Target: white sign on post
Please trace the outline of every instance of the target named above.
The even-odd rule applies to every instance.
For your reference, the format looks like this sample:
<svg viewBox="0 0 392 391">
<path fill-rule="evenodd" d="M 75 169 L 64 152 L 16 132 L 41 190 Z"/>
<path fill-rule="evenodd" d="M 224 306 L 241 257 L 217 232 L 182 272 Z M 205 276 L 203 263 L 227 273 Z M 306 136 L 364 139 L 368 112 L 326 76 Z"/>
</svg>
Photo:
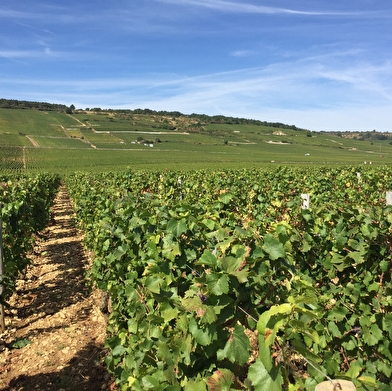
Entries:
<svg viewBox="0 0 392 391">
<path fill-rule="evenodd" d="M 302 205 L 302 209 L 309 209 L 310 207 L 310 195 L 306 193 L 305 194 L 301 194 Z"/>
<path fill-rule="evenodd" d="M 356 387 L 355 386 L 351 381 L 345 380 L 329 380 L 323 382 L 319 384 L 315 387 L 315 391 L 356 391 Z"/>
<path fill-rule="evenodd" d="M 386 194 L 386 205 L 389 206 L 387 205 L 392 205 L 392 191 L 387 191 Z"/>
</svg>

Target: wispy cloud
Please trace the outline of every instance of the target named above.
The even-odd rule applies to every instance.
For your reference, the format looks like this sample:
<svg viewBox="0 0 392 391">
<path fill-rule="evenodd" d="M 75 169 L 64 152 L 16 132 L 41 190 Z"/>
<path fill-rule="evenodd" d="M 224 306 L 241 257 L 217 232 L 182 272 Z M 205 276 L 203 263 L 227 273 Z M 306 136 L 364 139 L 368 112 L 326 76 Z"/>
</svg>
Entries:
<svg viewBox="0 0 392 391">
<path fill-rule="evenodd" d="M 306 68 L 308 72 L 304 74 L 306 67 L 288 70 L 289 66 L 277 66 L 264 69 L 245 69 L 235 72 L 217 73 L 190 78 L 173 75 L 146 75 L 142 78 L 118 78 L 74 80 L 70 79 L 56 80 L 25 79 L 15 80 L 0 80 L 4 87 L 9 83 L 26 98 L 37 100 L 72 103 L 78 107 L 127 108 L 147 108 L 159 110 L 178 110 L 185 113 L 219 114 L 288 123 L 314 130 L 347 130 L 344 126 L 349 123 L 352 130 L 392 130 L 389 123 L 390 103 L 389 98 L 380 95 L 378 90 L 364 80 L 347 76 L 339 79 L 325 69 Z M 356 69 L 346 70 L 346 74 L 360 74 L 360 67 Z M 320 82 L 325 83 L 325 88 L 321 89 L 317 86 Z M 364 97 L 358 100 L 359 92 Z M 376 85 L 382 86 L 382 79 Z M 39 85 L 39 90 L 32 88 Z M 366 74 L 366 66 L 362 69 Z M 285 68 L 287 73 L 281 73 Z"/>
<path fill-rule="evenodd" d="M 349 106 L 384 105 L 390 103 L 392 94 L 389 81 L 389 75 L 392 70 L 389 63 L 379 65 L 363 64 L 343 65 L 339 68 L 329 66 L 327 61 L 323 64 L 314 62 L 311 57 L 308 61 L 297 61 L 271 64 L 264 67 L 240 69 L 235 71 L 212 73 L 193 77 L 171 74 L 147 74 L 133 78 L 113 78 L 74 80 L 69 79 L 57 80 L 20 80 L 20 85 L 39 85 L 47 91 L 54 89 L 75 94 L 75 98 L 81 91 L 94 97 L 95 104 L 108 106 L 138 104 L 157 109 L 166 109 L 192 111 L 199 109 L 207 113 L 213 108 L 237 115 L 252 108 L 278 108 L 282 110 L 302 110 L 310 107 L 328 110 Z M 117 97 L 115 103 L 111 98 Z M 12 84 L 19 83 L 16 79 Z M 6 84 L 10 81 L 2 80 Z"/>
<path fill-rule="evenodd" d="M 235 50 L 230 53 L 230 56 L 237 57 L 247 57 L 252 55 L 253 53 L 254 55 L 254 51 L 248 50 Z"/>
<path fill-rule="evenodd" d="M 347 84 L 358 90 L 368 94 L 371 93 L 392 102 L 392 89 L 391 85 L 392 77 L 392 63 L 389 61 L 380 65 L 366 64 L 362 64 L 352 67 L 347 66 L 347 69 L 328 69 L 321 72 L 322 77 L 325 79 Z"/>
<path fill-rule="evenodd" d="M 98 59 L 97 55 L 92 55 L 88 53 L 75 52 L 61 51 L 54 50 L 49 47 L 43 47 L 42 49 L 26 50 L 0 50 L 0 58 L 6 59 L 11 61 L 15 61 L 24 63 L 30 60 L 44 61 L 45 62 L 52 61 L 54 64 L 57 61 L 68 62 L 77 61 L 79 62 L 85 60 Z"/>
<path fill-rule="evenodd" d="M 249 13 L 276 15 L 292 15 L 323 16 L 364 16 L 369 15 L 369 12 L 342 12 L 323 10 L 304 10 L 257 5 L 249 3 L 218 0 L 156 0 L 161 2 L 175 4 L 183 6 L 192 6 L 208 8 L 224 12 Z"/>
<path fill-rule="evenodd" d="M 35 58 L 42 57 L 45 53 L 44 51 L 36 52 L 38 51 L 30 50 L 4 50 L 0 51 L 0 57 L 5 58 L 10 60 L 14 60 L 31 58 Z"/>
<path fill-rule="evenodd" d="M 103 21 L 104 12 L 90 8 L 90 12 L 86 12 L 86 10 L 81 7 L 54 7 L 36 3 L 28 2 L 23 11 L 19 11 L 21 5 L 15 4 L 15 8 L 10 8 L 0 7 L 0 19 L 3 19 L 24 25 L 29 28 L 37 28 L 28 23 L 27 25 L 26 21 L 33 23 L 36 22 L 45 23 L 45 25 L 68 24 L 73 25 L 79 23 L 86 23 L 96 21 L 97 15 L 102 15 L 102 19 Z M 37 29 L 51 33 L 51 31 L 38 28 Z"/>
<path fill-rule="evenodd" d="M 13 10 L 15 9 L 4 8 L 0 8 L 0 18 L 17 19 L 28 19 L 37 18 L 38 15 L 35 13 L 31 13 L 23 11 Z"/>
<path fill-rule="evenodd" d="M 43 29 L 32 26 L 28 24 L 19 22 L 16 22 L 14 23 L 20 26 L 25 27 L 34 31 L 36 31 L 47 34 L 54 35 L 56 34 L 47 29 Z"/>
</svg>

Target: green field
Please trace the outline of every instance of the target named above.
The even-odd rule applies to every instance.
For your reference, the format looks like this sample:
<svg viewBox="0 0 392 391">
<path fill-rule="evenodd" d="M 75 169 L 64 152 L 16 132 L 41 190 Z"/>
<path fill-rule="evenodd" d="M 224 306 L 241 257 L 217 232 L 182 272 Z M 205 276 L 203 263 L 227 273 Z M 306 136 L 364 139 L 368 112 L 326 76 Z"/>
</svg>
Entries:
<svg viewBox="0 0 392 391">
<path fill-rule="evenodd" d="M 32 170 L 46 170 L 60 172 L 83 170 L 105 171 L 131 167 L 137 169 L 197 169 L 206 167 L 225 168 L 242 168 L 272 165 L 366 164 L 392 164 L 392 145 L 389 137 L 371 137 L 359 139 L 358 135 L 354 138 L 342 137 L 335 134 L 312 132 L 296 129 L 289 129 L 282 127 L 230 122 L 214 123 L 183 115 L 135 114 L 131 112 L 102 111 L 98 112 L 86 111 L 77 111 L 72 114 L 66 114 L 62 112 L 0 108 L 0 169 L 9 169 L 15 159 L 9 149 L 17 150 L 24 147 L 23 169 Z M 22 156 L 21 150 L 15 155 Z"/>
</svg>

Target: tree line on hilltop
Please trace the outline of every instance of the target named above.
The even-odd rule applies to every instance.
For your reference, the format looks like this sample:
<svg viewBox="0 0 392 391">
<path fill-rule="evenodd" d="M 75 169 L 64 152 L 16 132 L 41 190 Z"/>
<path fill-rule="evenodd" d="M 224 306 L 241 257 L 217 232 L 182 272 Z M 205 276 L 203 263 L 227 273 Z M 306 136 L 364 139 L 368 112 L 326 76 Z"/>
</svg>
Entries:
<svg viewBox="0 0 392 391">
<path fill-rule="evenodd" d="M 0 98 L 0 108 L 17 109 L 33 109 L 45 111 L 56 111 L 65 112 L 71 108 L 63 104 L 56 104 L 44 102 L 39 102 L 20 100 L 8 99 Z"/>
</svg>

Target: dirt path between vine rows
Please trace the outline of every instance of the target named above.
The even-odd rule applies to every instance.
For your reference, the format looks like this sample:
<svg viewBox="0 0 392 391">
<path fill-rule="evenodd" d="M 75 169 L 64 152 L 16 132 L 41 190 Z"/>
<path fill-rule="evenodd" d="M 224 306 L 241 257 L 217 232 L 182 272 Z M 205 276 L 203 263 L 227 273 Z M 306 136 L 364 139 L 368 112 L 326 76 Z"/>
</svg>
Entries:
<svg viewBox="0 0 392 391">
<path fill-rule="evenodd" d="M 100 293 L 90 289 L 86 284 L 85 273 L 90 263 L 88 255 L 82 245 L 82 235 L 74 228 L 72 207 L 66 189 L 62 186 L 55 200 L 51 222 L 48 228 L 39 234 L 31 259 L 32 264 L 28 268 L 25 277 L 17 281 L 17 292 L 10 300 L 10 308 L 5 310 L 7 331 L 0 335 L 0 391 L 18 391 L 37 390 L 44 391 L 115 390 L 114 382 L 102 363 L 106 352 L 103 346 L 106 334 L 106 320 L 99 310 Z"/>
</svg>

